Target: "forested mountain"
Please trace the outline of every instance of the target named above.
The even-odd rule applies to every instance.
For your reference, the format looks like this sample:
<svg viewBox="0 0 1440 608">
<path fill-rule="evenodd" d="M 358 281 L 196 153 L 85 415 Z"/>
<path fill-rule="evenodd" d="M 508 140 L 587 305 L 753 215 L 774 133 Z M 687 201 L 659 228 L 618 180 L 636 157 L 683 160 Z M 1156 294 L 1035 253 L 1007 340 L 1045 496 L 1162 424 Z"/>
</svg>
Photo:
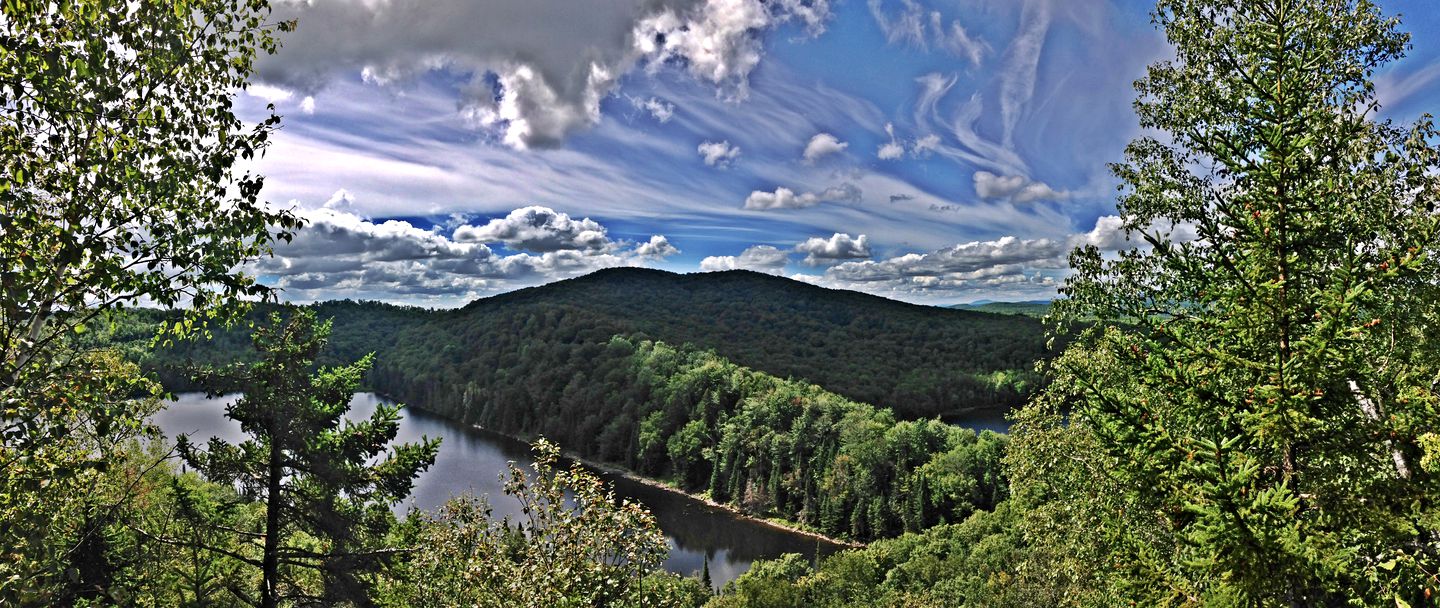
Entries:
<svg viewBox="0 0 1440 608">
<path fill-rule="evenodd" d="M 1019 404 L 1033 385 L 1032 367 L 1044 354 L 1042 327 L 1037 320 L 913 305 L 856 292 L 826 289 L 779 277 L 746 271 L 680 275 L 656 270 L 621 268 L 475 301 L 461 310 L 437 313 L 424 329 L 424 340 L 402 339 L 403 355 L 387 363 L 382 355 L 379 364 L 437 371 L 465 367 L 467 381 L 505 367 L 541 332 L 554 341 L 600 343 L 618 334 L 711 350 L 741 365 L 777 376 L 803 379 L 856 400 L 892 408 L 901 418 L 958 417 L 975 410 L 1005 411 Z M 337 317 L 337 334 L 346 332 L 346 320 Z"/>
<path fill-rule="evenodd" d="M 915 305 L 849 291 L 826 289 L 779 277 L 746 271 L 681 275 L 657 270 L 621 268 L 478 300 L 461 309 L 436 311 L 367 302 L 340 301 L 317 304 L 319 316 L 335 320 L 329 357 L 345 362 L 375 351 L 377 376 L 406 379 L 405 393 L 437 397 L 456 390 L 488 391 L 517 380 L 519 375 L 557 376 L 563 382 L 586 365 L 580 360 L 555 369 L 554 360 L 570 358 L 570 349 L 600 346 L 616 335 L 708 350 L 743 366 L 777 376 L 810 382 L 855 400 L 890 408 L 902 419 L 962 419 L 970 414 L 1004 412 L 1020 404 L 1035 386 L 1034 363 L 1045 355 L 1042 326 L 1037 319 Z M 214 342 L 186 342 L 147 356 L 147 367 L 158 371 L 169 386 L 185 386 L 176 364 L 189 360 L 220 362 L 249 350 L 245 332 L 218 332 Z M 540 351 L 550 353 L 551 364 L 537 363 Z M 131 312 L 154 322 L 158 312 Z"/>
</svg>

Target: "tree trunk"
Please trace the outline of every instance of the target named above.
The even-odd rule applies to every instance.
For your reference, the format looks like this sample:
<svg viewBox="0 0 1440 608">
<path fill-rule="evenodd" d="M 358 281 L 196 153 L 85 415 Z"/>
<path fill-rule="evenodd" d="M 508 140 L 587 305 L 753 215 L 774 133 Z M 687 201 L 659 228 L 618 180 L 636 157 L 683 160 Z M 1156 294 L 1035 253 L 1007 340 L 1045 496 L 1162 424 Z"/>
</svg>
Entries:
<svg viewBox="0 0 1440 608">
<path fill-rule="evenodd" d="M 262 572 L 261 608 L 278 608 L 278 561 L 282 470 L 281 464 L 282 452 L 278 443 L 272 434 L 268 466 L 266 518 Z"/>
</svg>

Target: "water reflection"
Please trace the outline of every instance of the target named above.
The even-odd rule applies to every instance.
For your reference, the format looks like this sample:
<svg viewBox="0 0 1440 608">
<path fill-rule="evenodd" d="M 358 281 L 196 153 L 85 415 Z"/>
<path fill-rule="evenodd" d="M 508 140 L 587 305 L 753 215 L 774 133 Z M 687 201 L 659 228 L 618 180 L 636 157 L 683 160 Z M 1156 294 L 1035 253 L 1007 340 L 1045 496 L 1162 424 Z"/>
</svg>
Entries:
<svg viewBox="0 0 1440 608">
<path fill-rule="evenodd" d="M 653 511 L 670 547 L 670 554 L 664 565 L 667 570 L 686 575 L 697 573 L 708 556 L 712 581 L 718 586 L 742 574 L 757 559 L 775 558 L 784 553 L 801 553 L 809 559 L 836 551 L 838 546 L 749 521 L 694 499 L 611 474 L 601 473 L 614 487 L 618 495 L 640 501 Z M 429 510 L 442 504 L 450 497 L 468 492 L 487 496 L 496 517 L 521 517 L 519 501 L 503 494 L 502 475 L 511 461 L 528 468 L 532 461 L 528 445 L 504 436 L 465 426 L 409 407 L 402 412 L 403 418 L 396 440 L 411 443 L 425 437 L 443 439 L 435 464 L 418 478 L 412 495 L 397 510 L 402 513 L 414 508 Z M 154 420 L 170 438 L 184 432 L 200 443 L 215 435 L 232 443 L 243 439 L 239 424 L 224 417 L 223 409 L 234 397 L 206 398 L 202 393 L 183 393 Z M 367 418 L 384 399 L 365 392 L 352 399 L 351 419 Z"/>
</svg>

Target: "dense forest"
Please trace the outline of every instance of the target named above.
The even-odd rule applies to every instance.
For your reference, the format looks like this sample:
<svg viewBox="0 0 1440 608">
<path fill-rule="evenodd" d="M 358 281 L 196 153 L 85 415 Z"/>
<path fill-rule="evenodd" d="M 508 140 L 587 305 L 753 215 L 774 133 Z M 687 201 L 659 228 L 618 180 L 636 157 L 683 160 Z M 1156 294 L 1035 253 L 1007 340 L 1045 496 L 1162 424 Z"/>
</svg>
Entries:
<svg viewBox="0 0 1440 608">
<path fill-rule="evenodd" d="M 481 404 L 497 394 L 514 395 L 520 382 L 538 385 L 586 371 L 584 356 L 617 335 L 712 351 L 738 364 L 779 377 L 808 381 L 855 400 L 891 408 L 899 418 L 960 420 L 977 415 L 997 416 L 1018 406 L 1039 386 L 1034 366 L 1045 354 L 1043 331 L 1038 320 L 909 304 L 850 291 L 834 290 L 745 270 L 684 275 L 649 269 L 619 268 L 475 301 L 462 309 L 433 311 L 368 302 L 320 302 L 317 313 L 334 321 L 334 360 L 352 360 L 372 351 L 378 355 L 372 386 L 427 408 L 461 400 Z M 184 364 L 194 361 L 217 363 L 246 352 L 244 329 L 218 332 L 214 341 L 179 343 L 151 354 L 143 345 L 136 353 L 172 387 L 184 387 Z M 131 337 L 162 317 L 153 311 L 132 311 L 138 324 Z M 261 318 L 268 309 L 261 307 L 251 318 Z"/>
<path fill-rule="evenodd" d="M 735 363 L 776 376 L 802 379 L 858 401 L 890 407 L 902 418 L 958 417 L 972 411 L 1004 412 L 1020 404 L 1035 385 L 1033 366 L 1044 354 L 1042 328 L 1036 321 L 917 306 L 853 292 L 826 289 L 783 278 L 747 271 L 680 275 L 655 270 L 622 268 L 599 271 L 584 277 L 479 300 L 458 311 L 436 314 L 433 323 L 403 337 L 394 356 L 380 363 L 382 369 L 424 370 L 409 380 L 438 393 L 472 384 L 471 393 L 503 385 L 496 373 L 512 367 L 538 340 L 559 344 L 602 344 L 615 334 L 711 350 Z M 348 331 L 349 323 L 337 314 L 337 334 Z"/>
<path fill-rule="evenodd" d="M 545 437 L 586 458 L 615 464 L 730 504 L 751 513 L 782 518 L 827 534 L 862 540 L 921 530 L 937 523 L 960 521 L 976 509 L 987 510 L 1004 499 L 1007 487 L 998 467 L 1006 438 L 987 431 L 979 433 L 934 420 L 900 421 L 892 411 L 857 402 L 803 381 L 782 379 L 738 365 L 712 352 L 605 334 L 605 328 L 588 327 L 560 312 L 530 319 L 521 331 L 496 331 L 476 340 L 502 342 L 505 356 L 458 358 L 456 345 L 467 338 L 423 321 L 442 314 L 368 303 L 333 302 L 314 306 L 317 315 L 333 315 L 333 344 L 318 360 L 332 365 L 366 355 L 365 344 L 395 344 L 378 357 L 365 382 L 373 389 L 419 408 L 512 435 Z M 165 350 L 132 349 L 161 377 L 183 379 L 195 366 L 232 363 L 250 354 L 233 329 L 209 341 L 176 344 Z M 132 311 L 117 317 L 113 337 L 144 336 L 143 324 L 161 318 L 152 311 Z"/>
</svg>

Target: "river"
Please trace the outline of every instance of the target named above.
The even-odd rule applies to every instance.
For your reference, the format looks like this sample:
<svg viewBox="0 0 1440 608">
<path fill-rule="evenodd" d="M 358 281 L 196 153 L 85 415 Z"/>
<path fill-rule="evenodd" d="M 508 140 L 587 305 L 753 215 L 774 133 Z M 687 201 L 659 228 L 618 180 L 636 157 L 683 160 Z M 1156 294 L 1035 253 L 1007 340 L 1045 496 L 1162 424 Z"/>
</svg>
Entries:
<svg viewBox="0 0 1440 608">
<path fill-rule="evenodd" d="M 684 576 L 698 572 L 708 556 L 711 579 L 718 587 L 742 574 L 754 560 L 774 558 L 786 553 L 801 553 L 809 559 L 839 550 L 837 545 L 770 527 L 686 496 L 650 486 L 623 477 L 601 472 L 620 496 L 638 500 L 653 511 L 671 549 L 663 567 Z M 412 508 L 434 509 L 452 496 L 468 492 L 487 496 L 496 517 L 519 516 L 519 502 L 504 494 L 500 476 L 512 461 L 528 468 L 531 461 L 527 444 L 498 434 L 471 427 L 412 408 L 404 408 L 397 442 L 414 442 L 425 436 L 443 440 L 435 464 L 419 476 L 409 499 L 396 510 L 402 513 Z M 244 438 L 238 424 L 224 417 L 223 408 L 233 397 L 208 399 L 201 393 L 183 393 L 154 419 L 169 438 L 184 433 L 200 444 L 214 435 L 233 443 Z M 368 392 L 355 395 L 348 418 L 367 418 L 384 399 Z"/>
</svg>

